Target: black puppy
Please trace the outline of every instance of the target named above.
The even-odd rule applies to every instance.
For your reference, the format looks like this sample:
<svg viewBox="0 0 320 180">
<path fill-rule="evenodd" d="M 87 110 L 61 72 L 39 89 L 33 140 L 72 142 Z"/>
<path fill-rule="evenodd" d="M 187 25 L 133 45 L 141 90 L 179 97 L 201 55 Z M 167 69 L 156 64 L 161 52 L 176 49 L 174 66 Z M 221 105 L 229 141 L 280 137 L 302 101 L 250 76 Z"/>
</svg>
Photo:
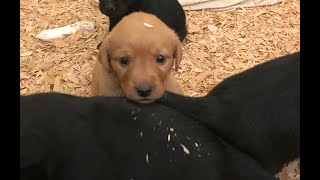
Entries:
<svg viewBox="0 0 320 180">
<path fill-rule="evenodd" d="M 178 96 L 168 92 L 162 102 L 162 104 L 173 108 L 189 117 L 198 121 L 209 127 L 221 137 L 233 146 L 249 155 L 261 163 L 264 168 L 274 174 L 280 171 L 284 164 L 300 157 L 300 51 L 292 54 L 280 57 L 256 66 L 239 74 L 229 77 L 216 86 L 207 96 L 197 98 Z"/>
<path fill-rule="evenodd" d="M 166 25 L 173 29 L 178 35 L 182 43 L 187 34 L 186 21 L 185 13 L 180 3 L 176 0 L 100 0 L 99 6 L 100 12 L 109 17 L 109 23 L 110 21 L 109 30 L 110 32 L 116 24 L 125 16 L 133 12 L 141 11 L 156 15 L 159 19 L 163 21 Z"/>
<path fill-rule="evenodd" d="M 55 94 L 36 94 L 38 95 L 20 96 L 20 180 L 106 180 L 110 179 L 119 180 L 250 180 L 275 180 L 275 177 L 263 169 L 257 161 L 226 143 L 205 126 L 171 108 L 156 104 L 151 104 L 146 106 L 133 104 L 121 98 L 113 97 L 77 97 L 69 95 Z"/>
</svg>

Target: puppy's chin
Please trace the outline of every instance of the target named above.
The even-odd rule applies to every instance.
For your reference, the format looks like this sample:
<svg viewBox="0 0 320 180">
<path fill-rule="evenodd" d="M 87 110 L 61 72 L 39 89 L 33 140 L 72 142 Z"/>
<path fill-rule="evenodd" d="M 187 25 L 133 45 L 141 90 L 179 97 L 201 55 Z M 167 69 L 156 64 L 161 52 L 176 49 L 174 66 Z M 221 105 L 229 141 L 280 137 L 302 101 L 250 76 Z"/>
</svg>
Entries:
<svg viewBox="0 0 320 180">
<path fill-rule="evenodd" d="M 157 100 L 155 99 L 142 99 L 140 100 L 135 100 L 136 103 L 143 104 L 150 104 L 154 102 L 155 101 Z"/>
<path fill-rule="evenodd" d="M 125 97 L 129 100 L 139 104 L 148 104 L 152 103 L 157 100 L 161 98 L 162 97 L 156 98 L 153 96 L 152 95 L 148 97 L 144 98 L 137 95 L 129 95 L 125 93 Z"/>
<path fill-rule="evenodd" d="M 158 100 L 159 99 L 161 99 L 164 93 L 164 90 L 162 93 L 156 92 L 152 93 L 150 96 L 146 97 L 142 97 L 133 92 L 128 92 L 124 91 L 124 94 L 127 99 L 136 103 L 141 104 L 149 104 L 154 102 Z"/>
</svg>

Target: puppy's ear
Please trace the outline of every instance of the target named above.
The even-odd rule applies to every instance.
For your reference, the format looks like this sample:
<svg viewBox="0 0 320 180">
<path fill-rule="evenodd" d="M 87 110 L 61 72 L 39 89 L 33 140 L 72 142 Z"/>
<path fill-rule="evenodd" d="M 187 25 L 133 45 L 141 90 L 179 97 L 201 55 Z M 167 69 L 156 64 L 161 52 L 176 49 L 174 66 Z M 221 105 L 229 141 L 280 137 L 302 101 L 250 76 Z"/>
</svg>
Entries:
<svg viewBox="0 0 320 180">
<path fill-rule="evenodd" d="M 107 69 L 107 71 L 111 72 L 112 71 L 111 62 L 111 58 L 109 52 L 108 46 L 109 42 L 108 44 L 108 39 L 105 40 L 99 44 L 99 48 L 98 57 L 99 62 Z"/>
<path fill-rule="evenodd" d="M 177 71 L 181 62 L 182 58 L 182 44 L 179 40 L 177 43 L 175 54 L 174 56 L 175 60 L 175 70 Z"/>
</svg>

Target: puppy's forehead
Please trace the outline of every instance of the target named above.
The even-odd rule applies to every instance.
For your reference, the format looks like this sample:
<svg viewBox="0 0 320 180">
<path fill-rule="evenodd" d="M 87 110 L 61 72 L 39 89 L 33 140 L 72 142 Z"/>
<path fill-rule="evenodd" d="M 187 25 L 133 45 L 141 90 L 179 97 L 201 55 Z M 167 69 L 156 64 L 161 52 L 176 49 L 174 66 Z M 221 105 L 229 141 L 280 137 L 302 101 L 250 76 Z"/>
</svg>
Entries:
<svg viewBox="0 0 320 180">
<path fill-rule="evenodd" d="M 118 22 L 117 26 L 120 28 L 129 26 L 137 28 L 151 29 L 157 27 L 156 29 L 163 28 L 167 28 L 167 25 L 154 15 L 142 12 L 134 12 L 122 18 L 122 20 Z"/>
<path fill-rule="evenodd" d="M 178 38 L 174 31 L 171 29 L 155 16 L 147 13 L 137 12 L 139 13 L 133 13 L 123 18 L 114 28 L 110 34 L 111 40 L 114 45 L 121 43 L 123 46 L 123 44 L 135 46 L 156 46 L 156 44 L 160 44 L 163 46 L 170 46 L 170 44 L 174 44 L 178 39 Z"/>
</svg>

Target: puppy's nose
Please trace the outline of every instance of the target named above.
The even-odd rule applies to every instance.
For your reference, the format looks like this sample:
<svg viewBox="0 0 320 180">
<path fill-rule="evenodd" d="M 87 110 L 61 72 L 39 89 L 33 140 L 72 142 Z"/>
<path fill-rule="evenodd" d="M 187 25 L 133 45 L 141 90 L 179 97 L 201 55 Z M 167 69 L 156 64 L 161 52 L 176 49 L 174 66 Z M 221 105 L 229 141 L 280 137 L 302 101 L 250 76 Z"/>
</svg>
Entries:
<svg viewBox="0 0 320 180">
<path fill-rule="evenodd" d="M 152 91 L 152 87 L 149 85 L 139 85 L 141 86 L 137 86 L 136 89 L 138 95 L 142 97 L 145 97 L 150 96 L 150 95 Z"/>
<path fill-rule="evenodd" d="M 112 4 L 108 4 L 108 3 L 104 5 L 104 8 L 108 11 L 115 11 L 115 6 Z"/>
</svg>

